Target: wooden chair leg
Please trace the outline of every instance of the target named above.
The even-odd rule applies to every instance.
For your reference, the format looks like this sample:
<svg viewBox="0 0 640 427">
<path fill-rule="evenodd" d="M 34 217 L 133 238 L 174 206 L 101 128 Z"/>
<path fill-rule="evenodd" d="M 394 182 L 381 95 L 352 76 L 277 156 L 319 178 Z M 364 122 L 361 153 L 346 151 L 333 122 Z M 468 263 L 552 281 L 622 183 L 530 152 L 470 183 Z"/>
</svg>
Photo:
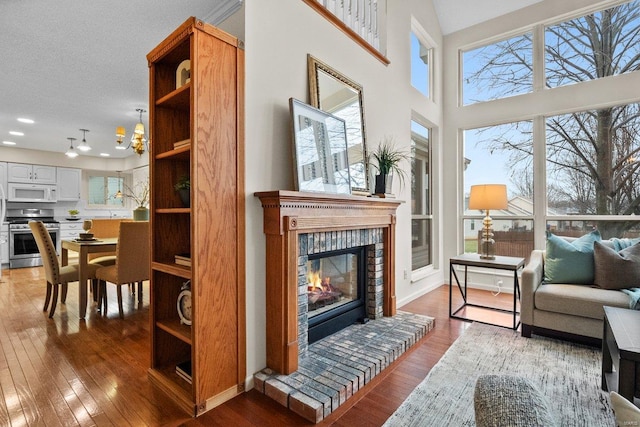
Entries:
<svg viewBox="0 0 640 427">
<path fill-rule="evenodd" d="M 138 284 L 138 303 L 141 305 L 143 302 L 143 281 L 139 281 Z"/>
<path fill-rule="evenodd" d="M 93 299 L 94 302 L 99 302 L 99 283 L 98 279 L 91 279 L 91 287 Z"/>
<path fill-rule="evenodd" d="M 122 291 L 122 287 L 121 285 L 117 285 L 117 294 L 119 310 L 119 314 L 120 318 L 124 318 L 123 311 Z"/>
<path fill-rule="evenodd" d="M 52 318 L 54 315 L 57 303 L 58 295 L 58 289 L 59 285 L 57 285 L 59 284 L 53 285 L 53 293 L 52 298 L 51 307 L 49 315 L 49 318 Z"/>
<path fill-rule="evenodd" d="M 45 300 L 43 308 L 43 311 L 47 311 L 48 306 L 51 298 L 52 290 L 53 285 L 51 283 L 47 282 L 47 286 Z"/>
<path fill-rule="evenodd" d="M 108 299 L 107 296 L 106 281 L 102 280 L 98 281 L 98 291 L 99 295 L 98 304 L 102 309 L 102 313 L 105 317 L 106 316 L 108 311 L 107 303 Z"/>
<path fill-rule="evenodd" d="M 61 302 L 64 304 L 66 304 L 66 300 L 68 288 L 68 284 L 67 283 L 63 283 L 62 285 Z"/>
</svg>

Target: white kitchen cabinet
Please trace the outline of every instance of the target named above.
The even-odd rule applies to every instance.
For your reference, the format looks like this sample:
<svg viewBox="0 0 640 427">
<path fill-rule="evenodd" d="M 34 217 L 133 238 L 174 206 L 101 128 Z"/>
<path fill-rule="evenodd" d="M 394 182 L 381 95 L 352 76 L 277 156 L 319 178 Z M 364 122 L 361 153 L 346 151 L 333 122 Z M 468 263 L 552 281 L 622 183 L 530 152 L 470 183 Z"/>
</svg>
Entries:
<svg viewBox="0 0 640 427">
<path fill-rule="evenodd" d="M 8 182 L 29 183 L 56 184 L 56 166 L 37 165 L 18 163 L 8 163 L 7 168 L 7 176 Z"/>
<path fill-rule="evenodd" d="M 0 264 L 9 264 L 9 236 L 8 225 L 3 225 L 0 221 Z"/>
<path fill-rule="evenodd" d="M 62 221 L 64 222 L 60 222 L 60 230 L 61 240 L 75 239 L 79 237 L 79 233 L 83 232 L 83 221 L 77 221 L 73 222 L 73 221 L 66 222 Z"/>
<path fill-rule="evenodd" d="M 4 197 L 6 200 L 7 196 L 7 163 L 5 162 L 0 162 L 0 186 L 4 191 Z M 2 218 L 0 218 L 0 221 L 2 221 Z"/>
<path fill-rule="evenodd" d="M 71 168 L 67 168 L 57 167 L 57 201 L 76 201 L 80 199 L 81 175 L 81 169 Z"/>
</svg>

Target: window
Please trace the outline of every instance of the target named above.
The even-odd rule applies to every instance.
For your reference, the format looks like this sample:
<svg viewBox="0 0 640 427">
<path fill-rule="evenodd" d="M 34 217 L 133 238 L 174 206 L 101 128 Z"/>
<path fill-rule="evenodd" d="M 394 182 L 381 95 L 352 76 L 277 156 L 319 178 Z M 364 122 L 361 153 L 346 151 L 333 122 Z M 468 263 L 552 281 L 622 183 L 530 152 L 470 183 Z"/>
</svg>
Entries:
<svg viewBox="0 0 640 427">
<path fill-rule="evenodd" d="M 532 33 L 527 33 L 509 39 L 468 51 L 462 53 L 463 72 L 462 79 L 463 105 L 492 100 L 531 92 L 533 87 L 533 54 Z"/>
<path fill-rule="evenodd" d="M 413 31 L 411 34 L 411 85 L 427 97 L 430 97 L 432 68 L 432 53 L 433 49 L 428 47 L 422 42 L 418 38 Z"/>
<path fill-rule="evenodd" d="M 494 183 L 507 185 L 509 205 L 506 210 L 489 212 L 493 220 L 494 240 L 496 240 L 496 255 L 528 257 L 534 245 L 533 220 L 534 209 L 532 121 L 521 121 L 476 129 L 466 130 L 464 134 L 464 148 L 465 166 L 464 179 L 465 207 L 463 225 L 465 245 L 465 252 L 477 254 L 478 242 L 481 238 L 482 222 L 486 212 L 478 211 L 471 211 L 466 208 L 471 185 Z"/>
<path fill-rule="evenodd" d="M 431 202 L 431 161 L 430 130 L 416 122 L 411 121 L 412 141 L 411 147 L 412 157 L 411 185 L 412 201 L 412 271 L 432 264 L 432 223 L 433 219 Z"/>
<path fill-rule="evenodd" d="M 554 87 L 622 74 L 640 69 L 640 1 L 636 0 L 628 3 L 553 25 L 545 28 L 545 61 L 547 86 Z"/>
<path fill-rule="evenodd" d="M 610 108 L 598 109 L 548 117 L 546 121 L 547 161 L 547 195 L 549 215 L 621 215 L 640 214 L 640 104 L 635 103 Z"/>
<path fill-rule="evenodd" d="M 464 132 L 464 177 L 462 201 L 473 183 L 507 183 L 510 207 L 504 212 L 493 212 L 496 250 L 500 251 L 498 230 L 505 227 L 520 231 L 536 229 L 540 234 L 536 242 L 542 244 L 542 234 L 545 229 L 559 234 L 580 235 L 597 228 L 604 237 L 636 237 L 640 228 L 640 106 L 638 98 L 626 82 L 636 76 L 614 77 L 640 70 L 640 0 L 625 3 L 608 2 L 616 6 L 546 25 L 536 24 L 518 36 L 503 36 L 506 40 L 463 52 L 460 56 L 463 70 L 461 86 L 464 90 L 463 104 L 491 100 L 495 102 L 473 106 L 473 123 Z M 481 225 L 482 213 L 465 210 L 462 223 L 466 251 L 476 251 L 477 232 Z M 507 96 L 534 91 L 536 96 L 524 95 L 522 103 L 512 114 L 508 104 L 501 101 Z M 451 117 L 464 130 L 466 118 Z M 487 117 L 487 127 L 478 124 L 477 117 Z M 606 87 L 589 82 L 606 78 Z M 563 107 L 562 97 L 574 97 Z M 496 119 L 507 123 L 513 117 L 513 122 L 494 126 Z M 532 62 L 541 65 L 533 70 Z M 553 88 L 570 85 L 559 91 Z M 528 121 L 515 121 L 527 116 Z"/>
<path fill-rule="evenodd" d="M 118 191 L 124 191 L 124 178 L 117 176 L 98 176 L 94 175 L 89 177 L 88 186 L 88 205 L 95 207 L 101 206 L 124 207 L 124 197 L 114 197 Z"/>
</svg>

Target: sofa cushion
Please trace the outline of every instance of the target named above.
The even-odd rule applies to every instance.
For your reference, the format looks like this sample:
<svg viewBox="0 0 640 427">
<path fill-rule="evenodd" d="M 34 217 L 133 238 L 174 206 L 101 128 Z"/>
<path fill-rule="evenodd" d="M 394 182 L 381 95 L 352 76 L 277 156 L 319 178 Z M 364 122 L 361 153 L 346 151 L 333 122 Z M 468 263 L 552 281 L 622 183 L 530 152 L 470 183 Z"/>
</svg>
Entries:
<svg viewBox="0 0 640 427">
<path fill-rule="evenodd" d="M 604 316 L 603 305 L 625 308 L 629 308 L 629 296 L 621 291 L 615 290 L 608 290 L 589 286 L 570 284 L 541 284 L 536 290 L 534 298 L 534 304 L 536 309 L 565 314 L 602 320 Z"/>
<path fill-rule="evenodd" d="M 598 230 L 595 230 L 575 240 L 570 241 L 548 232 L 546 244 L 546 250 L 544 270 L 544 283 L 593 284 L 594 272 L 593 245 L 595 241 L 601 241 L 601 236 Z"/>
<path fill-rule="evenodd" d="M 640 244 L 636 244 L 625 248 L 618 252 L 595 241 L 594 246 L 594 284 L 605 289 L 624 289 L 640 286 Z"/>
</svg>

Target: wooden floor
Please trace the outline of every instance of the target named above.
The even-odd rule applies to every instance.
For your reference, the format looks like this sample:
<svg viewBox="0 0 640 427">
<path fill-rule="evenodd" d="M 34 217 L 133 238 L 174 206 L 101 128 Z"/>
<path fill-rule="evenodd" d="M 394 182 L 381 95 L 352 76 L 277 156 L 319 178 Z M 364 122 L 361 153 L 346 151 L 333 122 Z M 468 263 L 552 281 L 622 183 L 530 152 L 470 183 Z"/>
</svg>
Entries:
<svg viewBox="0 0 640 427">
<path fill-rule="evenodd" d="M 125 319 L 118 319 L 115 285 L 108 285 L 109 309 L 106 318 L 95 312 L 95 305 L 90 305 L 86 321 L 78 321 L 78 293 L 76 284 L 70 285 L 66 305 L 59 305 L 54 318 L 50 319 L 42 312 L 45 290 L 42 267 L 7 270 L 3 270 L 0 284 L 0 426 L 75 426 L 157 426 L 299 426 L 311 424 L 253 389 L 195 419 L 191 419 L 168 398 L 150 384 L 147 378 L 147 369 L 150 363 L 149 345 L 148 286 L 145 282 L 144 302 L 139 308 L 136 297 L 128 296 L 124 302 Z M 448 286 L 444 286 L 404 306 L 402 310 L 436 317 L 436 327 L 432 332 L 319 425 L 326 426 L 380 426 L 424 378 L 429 371 L 470 323 L 448 318 Z M 513 296 L 506 294 L 493 296 L 490 292 L 470 291 L 479 304 L 509 306 Z"/>
</svg>

